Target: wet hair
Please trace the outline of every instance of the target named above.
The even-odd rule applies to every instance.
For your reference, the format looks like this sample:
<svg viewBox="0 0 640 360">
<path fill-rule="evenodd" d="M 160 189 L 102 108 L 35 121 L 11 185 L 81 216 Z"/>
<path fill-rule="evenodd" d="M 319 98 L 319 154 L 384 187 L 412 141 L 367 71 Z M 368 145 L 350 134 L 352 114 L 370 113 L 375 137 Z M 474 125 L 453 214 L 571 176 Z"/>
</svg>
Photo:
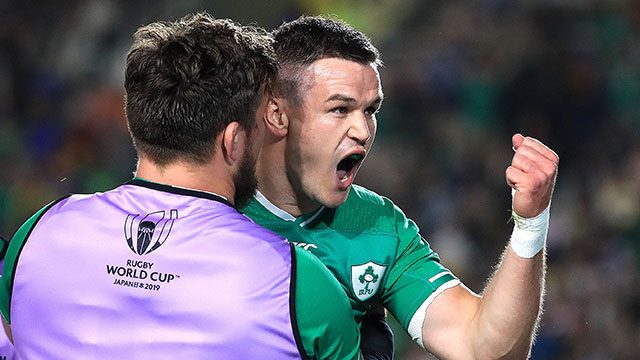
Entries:
<svg viewBox="0 0 640 360">
<path fill-rule="evenodd" d="M 136 150 L 160 166 L 165 165 L 179 159 L 198 164 L 204 163 L 211 159 L 214 153 L 213 143 L 220 132 L 230 123 L 236 121 L 241 127 L 249 132 L 255 127 L 255 113 L 264 93 L 270 93 L 277 73 L 277 65 L 272 46 L 272 40 L 264 30 L 254 27 L 245 27 L 226 19 L 216 19 L 204 12 L 186 16 L 174 22 L 157 22 L 142 27 L 135 32 L 133 44 L 127 56 L 125 76 L 126 99 L 125 104 L 128 125 Z"/>
<path fill-rule="evenodd" d="M 336 58 L 354 61 L 364 65 L 373 64 L 377 66 L 381 65 L 380 53 L 367 36 L 341 20 L 319 16 L 302 16 L 297 19 L 283 24 L 272 32 L 274 40 L 274 48 L 280 68 L 277 85 L 277 91 L 279 95 L 297 102 L 302 101 L 301 89 L 303 82 L 304 68 L 316 61 L 323 58 Z"/>
</svg>

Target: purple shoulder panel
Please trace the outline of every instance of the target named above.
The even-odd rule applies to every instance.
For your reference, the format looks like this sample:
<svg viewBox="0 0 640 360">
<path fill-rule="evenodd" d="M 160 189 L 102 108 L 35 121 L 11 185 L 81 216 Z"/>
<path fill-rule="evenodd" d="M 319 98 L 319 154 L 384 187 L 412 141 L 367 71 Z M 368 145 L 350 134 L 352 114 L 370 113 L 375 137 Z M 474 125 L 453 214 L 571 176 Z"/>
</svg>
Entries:
<svg viewBox="0 0 640 360">
<path fill-rule="evenodd" d="M 56 204 L 42 217 L 27 240 L 18 260 L 11 303 L 12 327 L 16 349 L 25 359 L 119 359 L 132 358 L 175 359 L 226 358 L 299 359 L 300 355 L 292 329 L 290 309 L 291 251 L 286 240 L 256 224 L 227 204 L 207 198 L 161 191 L 135 185 L 124 185 L 112 191 L 90 195 L 74 195 Z"/>
</svg>

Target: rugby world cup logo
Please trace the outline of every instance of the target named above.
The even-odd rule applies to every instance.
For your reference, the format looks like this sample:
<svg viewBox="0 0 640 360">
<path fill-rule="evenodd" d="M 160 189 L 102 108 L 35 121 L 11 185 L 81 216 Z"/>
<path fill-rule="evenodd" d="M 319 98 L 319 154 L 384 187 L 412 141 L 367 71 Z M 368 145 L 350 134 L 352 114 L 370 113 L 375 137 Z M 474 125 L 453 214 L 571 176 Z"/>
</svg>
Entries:
<svg viewBox="0 0 640 360">
<path fill-rule="evenodd" d="M 139 255 L 145 255 L 155 250 L 163 244 L 167 239 L 172 228 L 174 222 L 178 217 L 178 211 L 175 209 L 170 209 L 168 218 L 166 218 L 166 212 L 162 210 L 150 213 L 141 218 L 139 214 L 129 214 L 126 219 L 124 228 L 125 236 L 129 248 L 135 253 Z"/>
</svg>

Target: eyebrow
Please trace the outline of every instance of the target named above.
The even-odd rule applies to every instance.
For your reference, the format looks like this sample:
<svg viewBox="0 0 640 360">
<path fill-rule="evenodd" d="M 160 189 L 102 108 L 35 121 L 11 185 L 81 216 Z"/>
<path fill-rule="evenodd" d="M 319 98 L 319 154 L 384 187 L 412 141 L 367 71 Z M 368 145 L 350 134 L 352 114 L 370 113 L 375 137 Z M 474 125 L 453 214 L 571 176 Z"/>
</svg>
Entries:
<svg viewBox="0 0 640 360">
<path fill-rule="evenodd" d="M 327 102 L 336 101 L 352 102 L 356 102 L 357 101 L 353 98 L 349 97 L 345 95 L 340 94 L 337 94 L 333 95 L 326 100 Z"/>
<path fill-rule="evenodd" d="M 351 103 L 355 103 L 356 101 L 355 99 L 345 95 L 341 94 L 336 94 L 329 97 L 325 102 L 340 101 Z M 382 96 L 379 95 L 369 104 L 377 107 L 381 104 L 383 99 Z"/>
<path fill-rule="evenodd" d="M 370 104 L 372 106 L 376 107 L 376 109 L 379 109 L 381 105 L 383 100 L 383 96 L 378 95 Z"/>
</svg>

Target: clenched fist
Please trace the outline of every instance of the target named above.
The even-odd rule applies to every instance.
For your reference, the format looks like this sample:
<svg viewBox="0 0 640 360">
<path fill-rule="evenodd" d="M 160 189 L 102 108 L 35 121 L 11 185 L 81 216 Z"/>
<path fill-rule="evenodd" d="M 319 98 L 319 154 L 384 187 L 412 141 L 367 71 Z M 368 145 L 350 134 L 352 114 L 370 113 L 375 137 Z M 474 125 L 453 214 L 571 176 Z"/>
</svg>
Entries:
<svg viewBox="0 0 640 360">
<path fill-rule="evenodd" d="M 559 158 L 557 154 L 539 141 L 530 137 L 525 137 L 520 134 L 515 134 L 512 138 L 512 142 L 515 152 L 511 164 L 506 170 L 506 180 L 508 185 L 515 190 L 512 207 L 516 214 L 524 218 L 532 218 L 543 212 L 550 202 L 554 187 L 558 168 Z"/>
</svg>

